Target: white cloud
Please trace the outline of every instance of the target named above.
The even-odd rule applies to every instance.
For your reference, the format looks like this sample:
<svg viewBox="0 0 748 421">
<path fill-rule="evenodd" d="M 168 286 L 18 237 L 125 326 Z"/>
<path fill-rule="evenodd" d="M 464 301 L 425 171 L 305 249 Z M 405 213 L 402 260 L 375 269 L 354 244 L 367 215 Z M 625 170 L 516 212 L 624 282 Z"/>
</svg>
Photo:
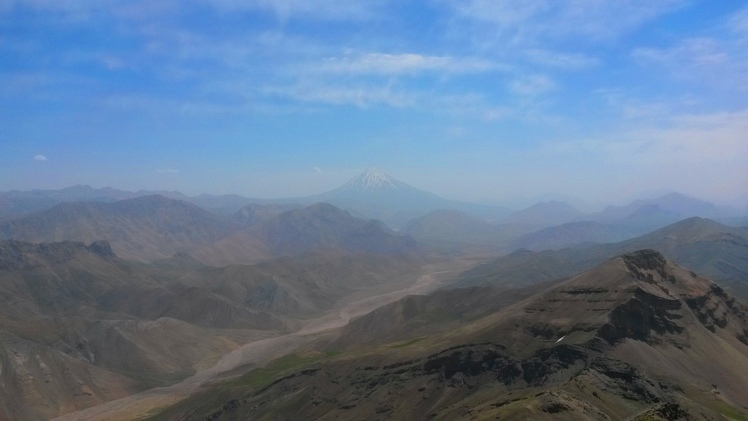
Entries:
<svg viewBox="0 0 748 421">
<path fill-rule="evenodd" d="M 570 70 L 587 68 L 599 65 L 600 61 L 596 58 L 578 53 L 563 53 L 540 49 L 529 49 L 525 53 L 530 60 L 538 64 L 551 67 Z"/>
<path fill-rule="evenodd" d="M 672 115 L 676 115 L 693 109 L 699 105 L 697 101 L 688 96 L 679 97 L 665 97 L 643 100 L 632 95 L 624 89 L 618 88 L 604 88 L 593 91 L 597 94 L 621 117 L 628 120 L 668 121 Z"/>
<path fill-rule="evenodd" d="M 315 167 L 312 168 L 313 171 L 319 174 L 321 174 L 323 172 L 320 168 L 315 166 Z"/>
<path fill-rule="evenodd" d="M 731 90 L 748 90 L 748 56 L 744 52 L 744 47 L 737 42 L 710 37 L 700 37 L 687 39 L 668 49 L 643 48 L 635 49 L 631 55 L 642 65 L 655 65 L 662 66 L 670 71 L 672 75 L 679 79 L 694 82 L 701 86 L 705 83 Z"/>
<path fill-rule="evenodd" d="M 273 12 L 282 22 L 294 17 L 304 17 L 323 20 L 360 20 L 371 19 L 379 16 L 381 7 L 387 1 L 375 0 L 350 0 L 344 1 L 332 0 L 202 0 L 218 10 L 229 13 L 250 10 L 261 10 Z"/>
<path fill-rule="evenodd" d="M 396 90 L 387 85 L 382 86 L 362 84 L 337 84 L 315 81 L 304 81 L 294 85 L 282 87 L 269 87 L 264 89 L 265 94 L 288 97 L 307 102 L 314 102 L 338 105 L 354 105 L 361 108 L 365 108 L 375 105 L 385 105 L 400 108 L 416 105 L 416 98 L 414 94 Z"/>
<path fill-rule="evenodd" d="M 748 8 L 744 8 L 729 16 L 716 27 L 711 29 L 708 35 L 683 39 L 667 48 L 637 48 L 632 53 L 632 57 L 644 66 L 659 66 L 670 72 L 674 77 L 681 81 L 693 82 L 696 87 L 708 86 L 723 89 L 731 92 L 748 90 L 748 21 Z"/>
<path fill-rule="evenodd" d="M 45 162 L 48 161 L 47 157 L 43 155 L 35 155 L 34 158 L 35 161 Z"/>
<path fill-rule="evenodd" d="M 729 29 L 734 33 L 742 35 L 748 35 L 748 7 L 744 7 L 744 8 L 736 12 L 729 18 L 728 23 Z"/>
<path fill-rule="evenodd" d="M 545 93 L 555 89 L 556 85 L 552 79 L 543 75 L 528 75 L 517 78 L 510 83 L 510 89 L 517 94 L 527 96 L 533 96 Z"/>
<path fill-rule="evenodd" d="M 158 168 L 157 173 L 164 174 L 176 174 L 180 172 L 179 170 L 175 169 L 159 169 Z"/>
<path fill-rule="evenodd" d="M 576 0 L 444 0 L 440 2 L 454 10 L 457 16 L 467 21 L 469 25 L 476 23 L 490 25 L 494 29 L 493 34 L 501 39 L 516 43 L 526 43 L 540 38 L 577 37 L 609 38 L 618 36 L 662 15 L 688 4 L 688 0 L 663 0 L 654 2 L 646 0 L 616 0 L 602 1 Z M 483 28 L 477 28 L 480 33 L 491 34 Z"/>
<path fill-rule="evenodd" d="M 748 186 L 745 182 L 748 178 L 748 144 L 745 140 L 745 135 L 748 131 L 748 108 L 740 111 L 673 115 L 667 118 L 663 117 L 656 122 L 586 139 L 547 143 L 543 152 L 551 162 L 569 162 L 590 174 L 590 185 L 604 186 L 609 190 L 615 191 L 617 185 L 629 184 L 627 195 L 642 191 L 642 183 L 653 187 L 670 189 L 700 197 L 718 200 L 734 200 L 742 195 L 748 195 Z"/>
<path fill-rule="evenodd" d="M 451 73 L 473 73 L 501 69 L 505 69 L 506 67 L 483 60 L 474 58 L 457 58 L 446 56 L 430 56 L 412 53 L 393 54 L 375 53 L 355 55 L 348 54 L 341 57 L 327 58 L 317 69 L 321 71 L 336 73 L 388 75 L 415 74 L 428 71 Z"/>
<path fill-rule="evenodd" d="M 506 119 L 514 116 L 515 112 L 511 109 L 507 107 L 494 107 L 486 110 L 483 114 L 484 120 L 489 121 L 494 121 Z"/>
</svg>

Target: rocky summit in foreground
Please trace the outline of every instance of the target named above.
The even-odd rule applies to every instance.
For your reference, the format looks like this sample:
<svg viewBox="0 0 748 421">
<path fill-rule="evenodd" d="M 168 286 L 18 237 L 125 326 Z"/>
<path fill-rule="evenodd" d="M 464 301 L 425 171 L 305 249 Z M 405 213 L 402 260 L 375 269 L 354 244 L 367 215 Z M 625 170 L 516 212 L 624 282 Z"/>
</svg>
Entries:
<svg viewBox="0 0 748 421">
<path fill-rule="evenodd" d="M 505 419 L 583 419 L 606 420 L 631 419 L 745 419 L 748 415 L 748 318 L 747 311 L 716 284 L 670 262 L 654 250 L 643 250 L 616 257 L 597 267 L 476 320 L 466 320 L 458 329 L 388 344 L 361 347 L 351 344 L 335 351 L 321 344 L 319 350 L 290 356 L 182 402 L 156 417 L 164 419 Z"/>
</svg>

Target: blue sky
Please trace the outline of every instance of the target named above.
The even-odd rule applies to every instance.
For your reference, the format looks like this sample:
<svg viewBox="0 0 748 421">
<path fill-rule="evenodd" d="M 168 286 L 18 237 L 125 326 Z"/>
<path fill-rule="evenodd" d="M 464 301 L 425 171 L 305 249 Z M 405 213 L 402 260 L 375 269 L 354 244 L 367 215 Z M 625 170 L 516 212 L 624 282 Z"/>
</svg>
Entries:
<svg viewBox="0 0 748 421">
<path fill-rule="evenodd" d="M 418 0 L 196 0 L 124 1 L 6 0 L 0 4 L 0 190 L 65 187 L 76 183 L 129 189 L 168 189 L 193 194 L 206 192 L 271 197 L 311 194 L 337 187 L 367 167 L 378 167 L 405 182 L 450 198 L 495 201 L 554 192 L 617 204 L 643 192 L 673 190 L 719 202 L 745 204 L 748 197 L 748 9 L 744 2 L 665 0 Z"/>
</svg>

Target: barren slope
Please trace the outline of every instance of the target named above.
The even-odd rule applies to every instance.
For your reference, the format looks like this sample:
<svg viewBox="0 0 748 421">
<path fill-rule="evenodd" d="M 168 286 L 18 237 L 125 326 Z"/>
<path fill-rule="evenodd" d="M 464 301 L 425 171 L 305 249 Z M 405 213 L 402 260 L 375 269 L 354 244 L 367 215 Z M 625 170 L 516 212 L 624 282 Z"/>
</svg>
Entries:
<svg viewBox="0 0 748 421">
<path fill-rule="evenodd" d="M 346 352 L 335 357 L 307 352 L 283 359 L 270 366 L 197 396 L 163 414 L 172 419 L 203 417 L 211 419 L 269 419 L 307 417 L 318 419 L 414 419 L 418 418 L 451 419 L 485 418 L 518 419 L 549 419 L 559 416 L 576 419 L 621 419 L 644 415 L 656 419 L 719 419 L 720 414 L 738 418 L 748 416 L 748 340 L 748 321 L 745 309 L 715 284 L 667 261 L 657 252 L 646 250 L 620 256 L 539 294 L 454 331 L 424 339 Z"/>
</svg>

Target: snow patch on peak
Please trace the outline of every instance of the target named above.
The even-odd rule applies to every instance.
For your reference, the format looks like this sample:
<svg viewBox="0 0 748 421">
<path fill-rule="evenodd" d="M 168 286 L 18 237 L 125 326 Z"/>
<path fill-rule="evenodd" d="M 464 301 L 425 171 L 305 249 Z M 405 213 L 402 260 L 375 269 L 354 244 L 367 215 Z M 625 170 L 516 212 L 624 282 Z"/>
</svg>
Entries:
<svg viewBox="0 0 748 421">
<path fill-rule="evenodd" d="M 383 172 L 377 169 L 372 168 L 367 170 L 346 184 L 343 188 L 344 189 L 376 190 L 386 188 L 392 188 L 396 189 L 400 188 L 400 183 L 396 180 Z"/>
</svg>

